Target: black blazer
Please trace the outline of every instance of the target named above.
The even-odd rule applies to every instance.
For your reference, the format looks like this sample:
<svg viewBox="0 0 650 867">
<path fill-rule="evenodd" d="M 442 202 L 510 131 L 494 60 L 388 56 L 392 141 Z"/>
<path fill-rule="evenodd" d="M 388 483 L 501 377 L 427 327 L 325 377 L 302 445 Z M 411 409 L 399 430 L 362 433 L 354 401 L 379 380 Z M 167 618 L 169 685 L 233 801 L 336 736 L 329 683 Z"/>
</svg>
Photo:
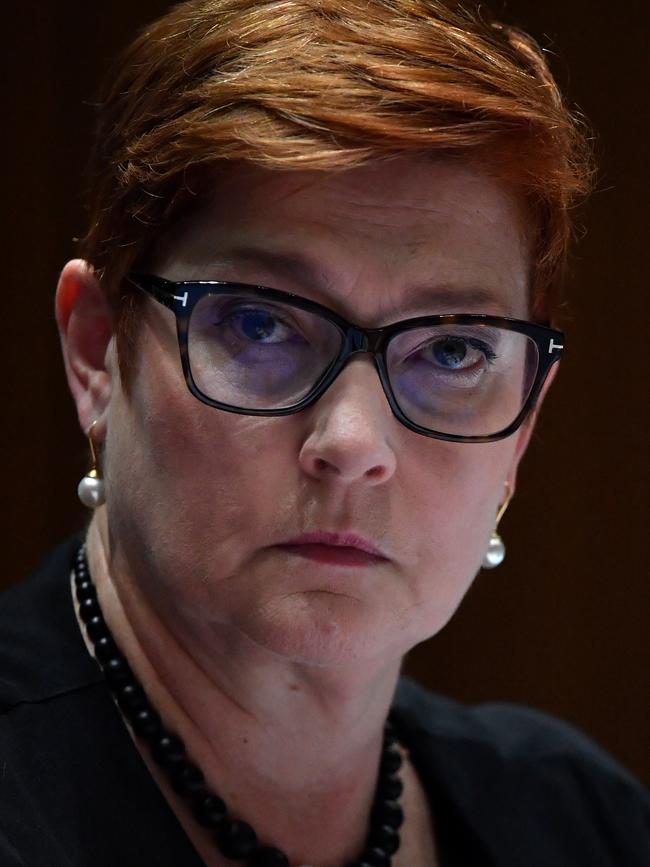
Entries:
<svg viewBox="0 0 650 867">
<path fill-rule="evenodd" d="M 69 579 L 71 564 L 79 539 L 72 539 L 55 550 L 33 575 L 0 596 L 0 867 L 202 867 L 202 862 L 135 749 L 96 662 L 88 654 L 73 611 Z M 493 704 L 469 707 L 426 691 L 408 678 L 400 678 L 392 709 L 401 738 L 429 796 L 443 867 L 650 867 L 650 799 L 641 784 L 580 732 L 541 713 L 513 705 Z"/>
</svg>

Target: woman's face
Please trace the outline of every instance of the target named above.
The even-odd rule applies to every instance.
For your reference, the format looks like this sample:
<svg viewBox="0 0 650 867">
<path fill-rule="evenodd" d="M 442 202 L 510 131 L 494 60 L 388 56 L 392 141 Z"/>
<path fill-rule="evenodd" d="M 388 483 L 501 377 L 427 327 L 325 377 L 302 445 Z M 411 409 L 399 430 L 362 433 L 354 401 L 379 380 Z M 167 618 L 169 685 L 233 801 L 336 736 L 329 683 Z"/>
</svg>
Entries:
<svg viewBox="0 0 650 867">
<path fill-rule="evenodd" d="M 318 665 L 394 659 L 447 624 L 480 566 L 507 480 L 511 482 L 530 430 L 526 427 L 505 440 L 488 444 L 450 443 L 421 436 L 403 427 L 392 414 L 370 356 L 356 355 L 321 399 L 301 413 L 285 417 L 261 418 L 225 413 L 198 402 L 189 392 L 182 376 L 173 313 L 149 299 L 142 314 L 136 368 L 128 397 L 119 382 L 112 343 L 109 350 L 110 398 L 105 411 L 107 506 L 112 545 L 158 610 L 190 635 L 237 634 L 282 657 Z M 211 204 L 184 222 L 157 250 L 149 270 L 172 280 L 211 279 L 267 285 L 319 301 L 359 325 L 378 326 L 416 315 L 456 312 L 481 312 L 528 318 L 528 217 L 521 202 L 501 184 L 462 164 L 402 157 L 340 173 L 278 172 L 239 166 L 217 180 Z M 280 548 L 285 541 L 315 530 L 359 535 L 384 552 L 384 559 L 362 558 L 354 565 L 322 561 L 316 548 Z"/>
</svg>

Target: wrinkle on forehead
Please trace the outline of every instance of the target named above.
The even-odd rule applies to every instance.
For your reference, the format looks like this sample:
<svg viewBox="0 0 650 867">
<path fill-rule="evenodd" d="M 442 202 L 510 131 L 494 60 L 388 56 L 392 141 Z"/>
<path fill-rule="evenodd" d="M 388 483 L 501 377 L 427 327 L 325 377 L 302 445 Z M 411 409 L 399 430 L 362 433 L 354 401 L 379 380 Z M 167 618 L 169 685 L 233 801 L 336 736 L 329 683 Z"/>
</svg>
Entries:
<svg viewBox="0 0 650 867">
<path fill-rule="evenodd" d="M 490 190 L 493 200 L 498 200 L 502 207 L 512 206 L 522 215 L 526 208 L 517 193 L 502 182 L 484 173 L 472 164 L 448 158 L 433 158 L 429 155 L 405 154 L 386 159 L 378 160 L 340 171 L 277 171 L 235 163 L 230 170 L 220 172 L 216 179 L 210 206 L 228 203 L 229 195 L 248 187 L 253 187 L 258 195 L 272 197 L 276 204 L 298 198 L 317 189 L 320 196 L 360 211 L 386 211 L 399 210 L 404 214 L 425 215 L 445 215 L 450 205 L 466 211 L 470 217 L 485 208 L 477 208 L 477 200 L 484 200 L 486 188 Z M 456 197 L 453 183 L 449 189 L 450 170 L 456 182 L 460 181 L 466 189 L 462 200 Z M 391 189 L 387 198 L 387 182 Z"/>
<path fill-rule="evenodd" d="M 239 165 L 216 179 L 211 196 L 201 211 L 189 218 L 168 247 L 165 265 L 173 270 L 163 275 L 181 279 L 240 279 L 244 282 L 260 282 L 303 294 L 314 285 L 305 280 L 278 282 L 272 269 L 227 263 L 229 248 L 262 246 L 288 255 L 308 252 L 321 288 L 338 296 L 350 313 L 348 301 L 355 299 L 359 316 L 377 318 L 383 309 L 399 307 L 408 286 L 430 283 L 451 287 L 456 285 L 501 290 L 511 297 L 512 315 L 526 315 L 531 252 L 532 223 L 522 196 L 470 165 L 448 160 L 435 161 L 408 155 L 338 172 L 276 171 Z M 374 285 L 374 300 L 368 293 Z"/>
</svg>

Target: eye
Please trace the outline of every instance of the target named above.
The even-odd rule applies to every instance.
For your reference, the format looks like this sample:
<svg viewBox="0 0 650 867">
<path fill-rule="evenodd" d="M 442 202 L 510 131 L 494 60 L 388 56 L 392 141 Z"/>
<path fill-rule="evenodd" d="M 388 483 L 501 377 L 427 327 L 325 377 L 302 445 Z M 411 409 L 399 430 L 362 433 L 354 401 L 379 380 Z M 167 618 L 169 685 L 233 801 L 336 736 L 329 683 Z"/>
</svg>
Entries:
<svg viewBox="0 0 650 867">
<path fill-rule="evenodd" d="M 217 324 L 219 327 L 226 326 L 239 336 L 257 344 L 272 344 L 285 342 L 296 336 L 296 331 L 272 310 L 263 308 L 239 308 L 228 311 Z"/>
<path fill-rule="evenodd" d="M 465 341 L 459 338 L 450 337 L 447 337 L 434 341 L 432 345 L 432 353 L 435 361 L 443 366 L 451 368 L 457 368 L 462 366 L 467 354 L 467 349 Z"/>
<path fill-rule="evenodd" d="M 260 311 L 245 311 L 232 318 L 239 324 L 239 328 L 245 336 L 251 340 L 269 342 L 276 342 L 284 336 L 286 336 L 287 328 L 281 324 L 273 316 L 266 312 Z M 285 335 L 281 334 L 285 331 Z"/>
<path fill-rule="evenodd" d="M 428 347 L 436 364 L 445 369 L 452 370 L 460 370 L 469 368 L 486 361 L 492 361 L 496 356 L 488 345 L 481 341 L 453 335 L 446 335 L 432 341 Z"/>
</svg>

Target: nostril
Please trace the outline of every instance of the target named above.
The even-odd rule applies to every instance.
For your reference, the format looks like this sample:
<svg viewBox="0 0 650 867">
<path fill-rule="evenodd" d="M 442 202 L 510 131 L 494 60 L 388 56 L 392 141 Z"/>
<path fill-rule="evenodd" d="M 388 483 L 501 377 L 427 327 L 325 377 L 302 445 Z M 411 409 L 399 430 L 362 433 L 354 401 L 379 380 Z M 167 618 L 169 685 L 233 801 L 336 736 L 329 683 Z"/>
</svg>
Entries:
<svg viewBox="0 0 650 867">
<path fill-rule="evenodd" d="M 366 471 L 366 477 L 372 480 L 378 480 L 383 476 L 385 472 L 385 468 L 380 465 L 377 465 Z"/>
<path fill-rule="evenodd" d="M 336 469 L 333 465 L 326 460 L 322 458 L 316 458 L 314 461 L 314 468 L 316 472 L 321 473 L 328 471 L 326 470 Z"/>
</svg>

